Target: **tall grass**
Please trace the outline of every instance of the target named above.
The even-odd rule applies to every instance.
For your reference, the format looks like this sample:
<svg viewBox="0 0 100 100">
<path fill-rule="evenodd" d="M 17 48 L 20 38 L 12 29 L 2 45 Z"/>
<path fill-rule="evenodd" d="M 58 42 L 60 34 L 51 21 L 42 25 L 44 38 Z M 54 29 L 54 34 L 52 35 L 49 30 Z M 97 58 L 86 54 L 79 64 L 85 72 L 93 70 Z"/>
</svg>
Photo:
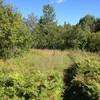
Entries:
<svg viewBox="0 0 100 100">
<path fill-rule="evenodd" d="M 98 54 L 94 53 L 87 52 L 83 51 L 85 52 L 78 50 L 79 51 L 73 50 L 60 51 L 58 50 L 41 50 L 33 49 L 31 50 L 23 55 L 23 56 L 18 57 L 9 59 L 5 61 L 1 59 L 0 62 L 0 70 L 7 71 L 5 72 L 10 71 L 24 72 L 22 73 L 26 72 L 30 72 L 29 73 L 33 70 L 40 70 L 44 71 L 49 70 L 56 70 L 60 72 L 64 70 L 62 69 L 68 68 L 74 61 L 75 60 L 77 62 L 82 60 L 85 59 L 89 58 L 90 59 L 95 59 L 99 61 L 100 61 L 100 58 Z"/>
</svg>

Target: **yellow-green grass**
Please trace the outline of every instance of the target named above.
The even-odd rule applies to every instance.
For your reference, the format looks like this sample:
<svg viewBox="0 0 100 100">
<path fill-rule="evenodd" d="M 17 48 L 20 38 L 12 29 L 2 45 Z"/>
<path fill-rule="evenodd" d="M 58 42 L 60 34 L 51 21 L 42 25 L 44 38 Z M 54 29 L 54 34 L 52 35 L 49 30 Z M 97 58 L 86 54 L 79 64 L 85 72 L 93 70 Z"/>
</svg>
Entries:
<svg viewBox="0 0 100 100">
<path fill-rule="evenodd" d="M 1 59 L 0 62 L 0 70 L 6 72 L 13 71 L 17 72 L 26 73 L 24 72 L 30 73 L 34 70 L 40 70 L 44 71 L 51 70 L 55 70 L 61 72 L 65 69 L 69 67 L 74 61 L 80 61 L 84 59 L 95 59 L 100 61 L 100 59 L 99 55 L 95 53 L 85 52 L 78 50 L 67 50 L 63 51 L 57 50 L 41 50 L 33 49 L 23 55 L 21 58 L 21 56 L 19 57 L 13 58 L 6 60 L 7 61 Z"/>
</svg>

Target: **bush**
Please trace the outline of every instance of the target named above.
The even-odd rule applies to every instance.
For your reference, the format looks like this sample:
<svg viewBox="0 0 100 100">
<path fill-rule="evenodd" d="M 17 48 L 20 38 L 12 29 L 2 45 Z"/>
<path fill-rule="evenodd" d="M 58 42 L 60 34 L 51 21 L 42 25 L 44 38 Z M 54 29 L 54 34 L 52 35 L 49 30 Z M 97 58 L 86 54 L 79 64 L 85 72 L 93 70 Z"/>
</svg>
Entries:
<svg viewBox="0 0 100 100">
<path fill-rule="evenodd" d="M 67 89 L 66 88 L 65 98 L 68 98 L 68 100 L 100 100 L 100 64 L 99 62 L 92 59 L 90 60 L 86 60 L 79 63 L 74 64 L 74 66 L 73 66 L 69 69 L 67 70 L 71 70 L 74 72 L 72 75 L 70 71 L 69 75 L 70 83 Z"/>
<path fill-rule="evenodd" d="M 88 49 L 91 51 L 97 52 L 100 51 L 100 32 L 96 32 L 98 33 L 92 33 L 89 39 L 89 45 Z"/>
<path fill-rule="evenodd" d="M 24 74 L 12 73 L 2 73 L 1 71 L 0 76 L 0 99 L 4 99 L 5 97 L 9 99 L 13 99 L 17 98 L 17 100 L 23 100 L 21 99 L 26 100 L 62 100 L 63 88 L 64 90 L 63 80 L 61 76 L 60 77 L 59 73 L 55 72 L 50 72 L 44 73 L 46 74 L 39 72 L 41 71 L 36 71 L 31 74 L 29 75 Z"/>
<path fill-rule="evenodd" d="M 7 5 L 5 5 L 7 6 L 4 5 L 0 6 L 0 57 L 4 58 L 8 58 L 14 56 L 18 54 L 20 54 L 21 51 L 25 49 L 27 49 L 31 47 L 31 35 L 29 31 L 24 23 L 21 15 L 18 11 L 14 11 L 13 8 Z"/>
</svg>

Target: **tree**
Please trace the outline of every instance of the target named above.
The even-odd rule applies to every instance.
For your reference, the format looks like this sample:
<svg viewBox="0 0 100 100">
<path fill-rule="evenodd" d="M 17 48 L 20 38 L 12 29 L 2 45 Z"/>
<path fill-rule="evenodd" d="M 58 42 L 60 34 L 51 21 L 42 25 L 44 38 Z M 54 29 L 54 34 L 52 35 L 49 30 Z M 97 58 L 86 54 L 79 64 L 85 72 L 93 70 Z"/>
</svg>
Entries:
<svg viewBox="0 0 100 100">
<path fill-rule="evenodd" d="M 34 29 L 38 22 L 38 17 L 33 14 L 35 13 L 30 13 L 32 14 L 28 15 L 28 18 L 24 18 L 24 21 L 27 26 L 28 27 L 30 31 L 34 30 Z"/>
<path fill-rule="evenodd" d="M 100 51 L 100 31 L 95 33 L 94 34 L 93 32 L 89 38 L 89 45 L 87 49 L 90 51 L 91 51 L 95 52 Z"/>
<path fill-rule="evenodd" d="M 62 31 L 63 30 L 62 26 L 60 26 L 53 24 L 54 25 L 50 24 L 52 25 L 46 25 L 46 29 L 43 31 L 49 34 L 46 35 L 47 44 L 47 48 L 50 49 L 64 49 L 64 41 Z"/>
<path fill-rule="evenodd" d="M 79 24 L 79 26 L 80 24 L 82 28 L 87 28 L 88 31 L 93 32 L 95 31 L 95 21 L 96 21 L 95 17 L 90 15 L 86 15 L 86 16 L 80 19 Z"/>
<path fill-rule="evenodd" d="M 0 7 L 3 7 L 3 0 L 0 0 Z"/>
<path fill-rule="evenodd" d="M 42 28 L 40 24 L 37 24 L 35 28 L 34 29 L 31 34 L 32 34 L 32 46 L 33 48 L 42 49 L 47 47 L 46 37 L 46 33 L 44 32 L 44 28 Z"/>
<path fill-rule="evenodd" d="M 69 24 L 67 24 L 65 23 L 63 27 L 62 36 L 63 34 L 64 44 L 64 48 L 72 48 L 73 47 L 71 41 L 72 39 L 73 41 L 72 37 L 73 39 L 73 31 L 74 33 L 73 28 L 75 26 L 73 26 Z"/>
<path fill-rule="evenodd" d="M 86 29 L 82 29 L 80 25 L 79 25 L 75 27 L 74 31 L 76 38 L 75 37 L 76 42 L 75 43 L 75 47 L 79 47 L 77 48 L 84 50 L 86 48 L 88 41 L 88 37 L 89 37 L 91 33 L 87 30 Z"/>
<path fill-rule="evenodd" d="M 100 31 L 100 18 L 97 18 L 95 24 L 95 32 L 96 32 Z"/>
<path fill-rule="evenodd" d="M 51 24 L 55 22 L 56 20 L 56 16 L 54 8 L 49 4 L 45 5 L 43 7 L 43 16 L 41 16 L 40 21 L 40 23 L 45 24 L 43 25 L 50 24 Z"/>
<path fill-rule="evenodd" d="M 86 49 L 84 48 L 88 45 L 87 44 L 88 37 L 90 33 L 86 30 L 82 29 L 80 25 L 71 26 L 70 24 L 66 24 L 65 26 L 64 24 L 64 29 L 65 31 L 63 35 L 65 42 L 65 47 L 68 48 L 81 49 Z"/>
<path fill-rule="evenodd" d="M 58 42 L 60 38 L 60 36 L 58 37 L 59 32 L 58 31 L 59 27 L 58 29 L 57 24 L 55 21 L 56 21 L 55 17 L 56 15 L 54 9 L 51 5 L 47 4 L 48 5 L 44 5 L 43 8 L 43 16 L 41 16 L 38 24 L 37 24 L 35 28 L 32 32 L 33 42 L 33 47 L 36 48 L 45 48 L 52 49 L 59 48 L 60 43 L 58 43 Z"/>
<path fill-rule="evenodd" d="M 23 20 L 21 15 L 18 11 L 14 11 L 13 8 L 7 5 L 4 6 L 4 4 L 1 8 L 0 6 L 0 57 L 6 58 L 14 56 L 18 54 L 23 50 L 25 49 L 29 49 L 31 46 L 31 35 L 25 24 L 24 25 Z"/>
</svg>

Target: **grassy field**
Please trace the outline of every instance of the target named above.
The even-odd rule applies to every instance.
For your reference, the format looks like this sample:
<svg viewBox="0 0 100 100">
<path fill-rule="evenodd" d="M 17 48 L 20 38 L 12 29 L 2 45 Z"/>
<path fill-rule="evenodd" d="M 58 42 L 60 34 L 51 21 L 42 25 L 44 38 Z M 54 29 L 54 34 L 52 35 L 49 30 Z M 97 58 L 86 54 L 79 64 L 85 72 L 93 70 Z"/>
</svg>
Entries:
<svg viewBox="0 0 100 100">
<path fill-rule="evenodd" d="M 44 71 L 49 70 L 56 70 L 60 72 L 61 72 L 65 69 L 67 68 L 75 61 L 77 62 L 82 60 L 85 59 L 95 59 L 99 61 L 100 61 L 100 58 L 98 54 L 94 53 L 85 52 L 81 51 L 71 50 L 62 51 L 56 50 L 41 50 L 33 49 L 26 53 L 21 57 L 12 58 L 7 60 L 2 60 L 1 58 L 0 63 L 0 70 L 7 72 L 11 71 L 15 71 L 23 73 L 29 73 L 33 70 L 40 70 Z"/>
<path fill-rule="evenodd" d="M 99 54 L 95 53 L 93 53 L 77 50 L 67 50 L 63 51 L 55 50 L 41 50 L 33 49 L 28 52 L 24 53 L 24 55 L 19 57 L 13 58 L 6 60 L 0 60 L 0 100 L 100 100 L 100 62 L 100 58 Z M 80 91 L 77 91 L 79 87 Z M 84 99 L 79 99 L 82 98 Z"/>
</svg>

